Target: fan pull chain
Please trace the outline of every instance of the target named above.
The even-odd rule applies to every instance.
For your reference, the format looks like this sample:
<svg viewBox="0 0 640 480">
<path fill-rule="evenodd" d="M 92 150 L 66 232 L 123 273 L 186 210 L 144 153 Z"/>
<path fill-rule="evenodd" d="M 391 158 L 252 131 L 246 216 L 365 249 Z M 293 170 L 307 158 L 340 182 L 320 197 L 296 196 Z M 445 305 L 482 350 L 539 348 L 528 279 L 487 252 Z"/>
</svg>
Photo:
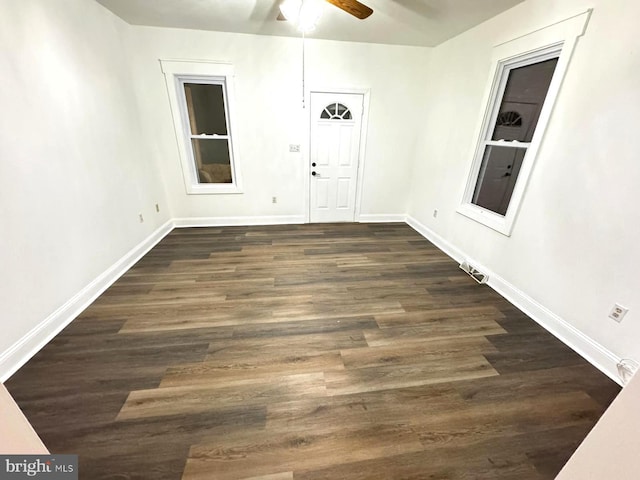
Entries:
<svg viewBox="0 0 640 480">
<path fill-rule="evenodd" d="M 302 108 L 305 109 L 305 34 L 303 30 L 302 35 Z"/>
</svg>

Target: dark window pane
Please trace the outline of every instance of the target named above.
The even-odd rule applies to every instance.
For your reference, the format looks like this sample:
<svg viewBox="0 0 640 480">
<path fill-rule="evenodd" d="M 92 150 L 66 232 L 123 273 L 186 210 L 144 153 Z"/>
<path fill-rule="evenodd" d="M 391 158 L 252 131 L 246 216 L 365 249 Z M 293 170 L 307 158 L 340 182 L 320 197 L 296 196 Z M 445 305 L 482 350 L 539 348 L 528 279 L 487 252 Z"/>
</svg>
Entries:
<svg viewBox="0 0 640 480">
<path fill-rule="evenodd" d="M 510 71 L 502 101 L 493 133 L 492 140 L 517 140 L 523 142 L 531 142 L 537 123 L 558 59 L 554 58 L 546 61 L 514 69 Z"/>
<path fill-rule="evenodd" d="M 352 119 L 352 115 L 348 108 L 344 105 L 339 103 L 332 103 L 334 104 L 327 105 L 321 114 L 321 119 L 344 120 L 348 120 Z"/>
<path fill-rule="evenodd" d="M 185 83 L 184 86 L 189 118 L 190 127 L 192 135 L 209 134 L 227 135 L 226 120 L 222 85 L 214 84 L 201 84 Z"/>
<path fill-rule="evenodd" d="M 505 216 L 527 148 L 520 148 L 487 146 L 485 150 L 482 163 L 473 197 L 472 203 L 501 215 Z"/>
<path fill-rule="evenodd" d="M 192 139 L 192 145 L 197 169 L 198 173 L 199 183 L 232 183 L 232 179 L 231 166 L 228 142 L 226 139 Z"/>
</svg>

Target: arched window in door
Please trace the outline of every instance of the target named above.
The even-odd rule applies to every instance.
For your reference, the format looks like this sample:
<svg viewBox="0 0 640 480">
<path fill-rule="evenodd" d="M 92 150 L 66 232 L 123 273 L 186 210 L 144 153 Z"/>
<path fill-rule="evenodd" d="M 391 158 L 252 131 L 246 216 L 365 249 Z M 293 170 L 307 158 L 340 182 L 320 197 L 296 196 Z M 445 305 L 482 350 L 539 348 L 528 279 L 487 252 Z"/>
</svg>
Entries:
<svg viewBox="0 0 640 480">
<path fill-rule="evenodd" d="M 352 120 L 352 115 L 349 109 L 344 105 L 336 102 L 328 105 L 325 107 L 320 116 L 321 119 L 338 120 Z"/>
<path fill-rule="evenodd" d="M 496 126 L 521 127 L 523 123 L 522 116 L 518 112 L 514 111 L 506 111 L 500 113 L 497 118 Z"/>
</svg>

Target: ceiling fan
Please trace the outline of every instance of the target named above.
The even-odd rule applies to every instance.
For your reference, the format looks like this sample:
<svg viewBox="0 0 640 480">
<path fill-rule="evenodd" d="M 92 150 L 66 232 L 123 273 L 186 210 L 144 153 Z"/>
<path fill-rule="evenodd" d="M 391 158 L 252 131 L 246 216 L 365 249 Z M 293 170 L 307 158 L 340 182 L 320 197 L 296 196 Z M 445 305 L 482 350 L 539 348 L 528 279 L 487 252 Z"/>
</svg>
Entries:
<svg viewBox="0 0 640 480">
<path fill-rule="evenodd" d="M 351 15 L 361 20 L 365 19 L 370 16 L 373 12 L 371 8 L 356 0 L 323 0 L 329 3 Z M 291 12 L 298 12 L 293 15 L 299 15 L 302 9 L 305 5 L 305 0 L 285 0 L 280 3 L 280 12 L 277 18 L 277 20 L 283 21 L 290 20 L 292 16 Z M 311 0 L 306 0 L 308 3 Z"/>
</svg>

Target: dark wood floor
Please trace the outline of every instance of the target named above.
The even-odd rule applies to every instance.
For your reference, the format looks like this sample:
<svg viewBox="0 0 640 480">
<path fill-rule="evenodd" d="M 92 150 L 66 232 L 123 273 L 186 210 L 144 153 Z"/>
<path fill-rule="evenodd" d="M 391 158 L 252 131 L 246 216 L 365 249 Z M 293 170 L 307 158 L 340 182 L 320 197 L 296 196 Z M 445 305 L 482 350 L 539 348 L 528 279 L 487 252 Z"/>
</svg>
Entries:
<svg viewBox="0 0 640 480">
<path fill-rule="evenodd" d="M 341 224 L 288 226 L 176 229 L 7 382 L 7 386 L 52 453 L 79 453 L 82 479 L 440 479 L 552 479 L 618 392 L 620 388 L 486 286 L 480 286 L 462 272 L 454 262 L 404 224 Z"/>
</svg>

